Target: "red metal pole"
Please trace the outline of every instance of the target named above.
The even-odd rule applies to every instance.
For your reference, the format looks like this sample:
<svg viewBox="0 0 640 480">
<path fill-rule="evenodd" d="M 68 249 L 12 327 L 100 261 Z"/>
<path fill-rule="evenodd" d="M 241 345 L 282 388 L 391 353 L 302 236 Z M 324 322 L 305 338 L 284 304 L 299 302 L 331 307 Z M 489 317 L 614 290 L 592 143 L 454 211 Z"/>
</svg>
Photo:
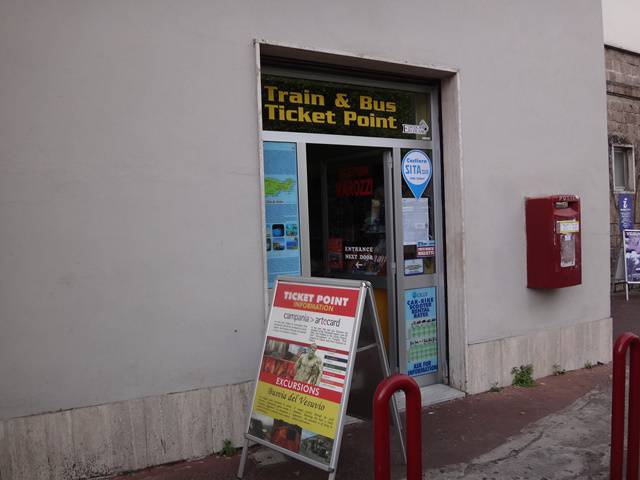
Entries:
<svg viewBox="0 0 640 480">
<path fill-rule="evenodd" d="M 406 420 L 407 426 L 406 430 L 407 458 L 407 480 L 422 480 L 422 462 L 421 453 L 422 449 L 421 424 L 421 393 L 417 384 L 410 376 L 397 374 L 384 379 L 378 386 L 374 395 L 373 408 L 374 454 L 374 480 L 390 480 L 389 399 L 398 390 L 404 390 L 406 399 Z"/>
<path fill-rule="evenodd" d="M 422 480 L 422 442 L 421 419 L 421 394 L 420 389 L 416 382 L 410 377 L 406 377 L 406 381 L 410 382 L 404 390 L 406 399 L 406 428 L 407 462 L 407 480 Z"/>
<path fill-rule="evenodd" d="M 640 358 L 640 354 L 636 337 L 630 344 L 630 359 L 628 417 L 628 421 L 627 428 L 628 432 L 627 449 L 627 479 L 638 480 L 640 449 Z"/>
<path fill-rule="evenodd" d="M 623 465 L 624 431 L 625 381 L 626 354 L 629 342 L 628 333 L 623 333 L 616 341 L 613 351 L 612 384 L 612 403 L 610 473 L 610 480 L 622 480 Z"/>
<path fill-rule="evenodd" d="M 390 480 L 390 463 L 389 454 L 390 450 L 389 417 L 389 412 L 388 403 L 390 396 L 387 380 L 390 380 L 385 378 L 378 386 L 374 395 L 373 414 L 374 454 L 374 480 Z"/>
<path fill-rule="evenodd" d="M 639 438 L 638 410 L 640 379 L 640 356 L 637 350 L 640 343 L 640 337 L 626 331 L 619 337 L 614 345 L 613 356 L 612 403 L 611 451 L 610 458 L 610 480 L 622 480 L 624 457 L 624 437 L 626 366 L 626 356 L 628 349 L 632 345 L 632 372 L 630 376 L 630 403 L 636 406 L 629 409 L 629 426 L 635 426 L 635 428 L 629 428 L 628 437 L 627 478 L 636 480 L 638 469 L 638 448 Z M 636 476 L 632 478 L 633 470 Z"/>
</svg>

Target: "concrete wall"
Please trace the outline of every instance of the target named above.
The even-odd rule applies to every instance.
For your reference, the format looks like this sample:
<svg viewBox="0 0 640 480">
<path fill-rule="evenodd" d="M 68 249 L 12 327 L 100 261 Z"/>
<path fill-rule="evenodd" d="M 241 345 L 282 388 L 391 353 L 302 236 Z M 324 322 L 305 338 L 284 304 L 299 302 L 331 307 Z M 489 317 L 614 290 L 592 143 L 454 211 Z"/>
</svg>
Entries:
<svg viewBox="0 0 640 480">
<path fill-rule="evenodd" d="M 638 29 L 638 20 L 640 17 L 640 3 L 636 0 L 602 0 L 604 40 L 607 45 L 618 47 L 640 53 L 640 29 Z"/>
<path fill-rule="evenodd" d="M 598 8 L 586 8 L 588 4 L 554 3 L 552 8 L 544 2 L 527 3 L 528 14 L 521 10 L 526 3 L 517 2 L 501 9 L 500 19 L 480 22 L 484 28 L 475 35 L 475 45 L 482 51 L 496 53 L 488 58 L 468 52 L 463 55 L 461 89 L 465 212 L 466 284 L 468 303 L 468 337 L 470 344 L 524 334 L 541 329 L 609 317 L 607 244 L 608 232 L 608 188 L 606 172 L 606 128 L 602 40 L 599 34 L 600 13 Z M 580 286 L 551 291 L 537 291 L 526 288 L 526 250 L 524 219 L 524 196 L 569 193 L 580 195 L 582 202 L 582 250 L 583 282 Z M 562 24 L 570 17 L 577 34 L 567 35 Z M 543 24 L 546 35 L 533 40 Z M 504 19 L 514 14 L 512 22 Z"/>
<path fill-rule="evenodd" d="M 0 322 L 0 419 L 127 400 L 249 380 L 255 372 L 264 321 L 264 306 L 254 38 L 418 65 L 443 65 L 459 70 L 457 124 L 461 133 L 462 211 L 447 212 L 464 220 L 460 287 L 465 289 L 461 337 L 451 341 L 475 344 L 603 319 L 609 317 L 605 98 L 600 4 L 597 0 L 449 2 L 411 0 L 392 5 L 388 1 L 307 3 L 291 1 L 261 2 L 140 0 L 136 2 L 65 0 L 53 3 L 23 0 L 0 2 L 0 222 Z M 526 290 L 524 196 L 571 192 L 583 197 L 583 285 L 546 293 Z"/>
<path fill-rule="evenodd" d="M 240 20 L 221 22 L 234 8 L 231 2 L 133 2 L 65 1 L 55 4 L 37 1 L 0 3 L 0 270 L 5 273 L 0 284 L 0 385 L 0 418 L 89 405 L 248 380 L 255 375 L 264 320 L 258 163 L 255 63 L 251 40 L 256 32 L 243 31 Z"/>
</svg>

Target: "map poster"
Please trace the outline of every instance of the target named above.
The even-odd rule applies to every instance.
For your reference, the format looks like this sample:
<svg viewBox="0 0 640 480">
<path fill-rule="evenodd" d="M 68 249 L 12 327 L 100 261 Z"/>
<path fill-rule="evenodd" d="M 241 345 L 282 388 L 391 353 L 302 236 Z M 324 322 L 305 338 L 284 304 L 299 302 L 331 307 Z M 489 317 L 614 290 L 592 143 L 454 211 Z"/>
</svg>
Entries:
<svg viewBox="0 0 640 480">
<path fill-rule="evenodd" d="M 322 286 L 310 284 L 278 281 L 275 289 L 250 418 L 248 434 L 254 438 L 280 447 L 325 465 L 330 465 L 338 432 L 348 373 L 355 353 L 351 351 L 356 329 L 360 288 Z"/>
<path fill-rule="evenodd" d="M 438 352 L 436 318 L 436 288 L 432 287 L 405 290 L 406 353 L 407 361 L 407 374 L 411 376 L 417 376 L 436 372 L 438 368 Z"/>
<path fill-rule="evenodd" d="M 277 275 L 299 275 L 301 271 L 299 231 L 299 218 L 296 144 L 284 142 L 264 142 L 264 182 L 266 233 L 268 288 L 273 288 Z"/>
<path fill-rule="evenodd" d="M 627 283 L 640 283 L 640 230 L 624 230 L 623 233 L 625 264 L 625 277 Z"/>
</svg>

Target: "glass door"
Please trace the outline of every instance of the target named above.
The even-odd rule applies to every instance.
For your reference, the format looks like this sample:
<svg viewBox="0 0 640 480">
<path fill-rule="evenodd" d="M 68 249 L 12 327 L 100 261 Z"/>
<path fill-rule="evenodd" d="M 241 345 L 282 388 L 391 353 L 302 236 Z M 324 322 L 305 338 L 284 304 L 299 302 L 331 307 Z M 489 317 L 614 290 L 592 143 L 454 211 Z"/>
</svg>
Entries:
<svg viewBox="0 0 640 480">
<path fill-rule="evenodd" d="M 445 375 L 444 312 L 444 266 L 442 232 L 442 200 L 440 184 L 440 163 L 434 160 L 437 155 L 433 148 L 406 149 L 397 147 L 394 151 L 394 193 L 396 220 L 395 224 L 397 275 L 397 302 L 399 370 L 412 376 L 422 386 L 442 381 Z"/>
<path fill-rule="evenodd" d="M 379 318 L 387 346 L 396 345 L 389 340 L 395 337 L 395 309 L 394 248 L 391 162 L 393 157 L 391 149 L 362 146 L 307 144 L 306 153 L 307 162 L 310 259 L 312 276 L 366 280 L 373 285 Z M 389 352 L 394 358 L 397 352 Z"/>
</svg>

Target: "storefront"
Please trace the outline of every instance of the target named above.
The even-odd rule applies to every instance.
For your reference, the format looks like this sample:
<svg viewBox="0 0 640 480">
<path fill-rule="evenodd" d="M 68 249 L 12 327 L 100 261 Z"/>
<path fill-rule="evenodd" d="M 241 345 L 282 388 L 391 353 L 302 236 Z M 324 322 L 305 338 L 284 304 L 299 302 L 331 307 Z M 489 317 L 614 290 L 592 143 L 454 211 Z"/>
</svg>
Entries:
<svg viewBox="0 0 640 480">
<path fill-rule="evenodd" d="M 262 138 L 264 166 L 267 281 L 270 290 L 277 275 L 296 275 L 366 280 L 374 286 L 379 315 L 393 370 L 413 375 L 422 386 L 443 381 L 446 370 L 446 336 L 445 275 L 438 87 L 433 82 L 420 84 L 270 67 L 267 61 L 261 76 Z"/>
<path fill-rule="evenodd" d="M 86 478 L 208 455 L 229 443 L 242 446 L 275 278 L 281 274 L 371 281 L 392 369 L 411 374 L 422 385 L 425 402 L 434 401 L 433 391 L 473 394 L 512 383 L 512 368 L 532 364 L 535 378 L 611 359 L 608 179 L 601 6 L 599 1 L 479 2 L 186 2 L 144 0 L 122 3 L 63 0 L 59 2 L 0 2 L 2 29 L 0 135 L 2 170 L 0 190 L 0 263 L 6 273 L 0 287 L 0 384 L 11 386 L 0 390 L 0 469 L 2 477 L 30 480 L 46 471 L 54 479 Z M 525 198 L 556 195 L 580 200 L 581 281 L 562 288 L 529 288 Z"/>
</svg>

